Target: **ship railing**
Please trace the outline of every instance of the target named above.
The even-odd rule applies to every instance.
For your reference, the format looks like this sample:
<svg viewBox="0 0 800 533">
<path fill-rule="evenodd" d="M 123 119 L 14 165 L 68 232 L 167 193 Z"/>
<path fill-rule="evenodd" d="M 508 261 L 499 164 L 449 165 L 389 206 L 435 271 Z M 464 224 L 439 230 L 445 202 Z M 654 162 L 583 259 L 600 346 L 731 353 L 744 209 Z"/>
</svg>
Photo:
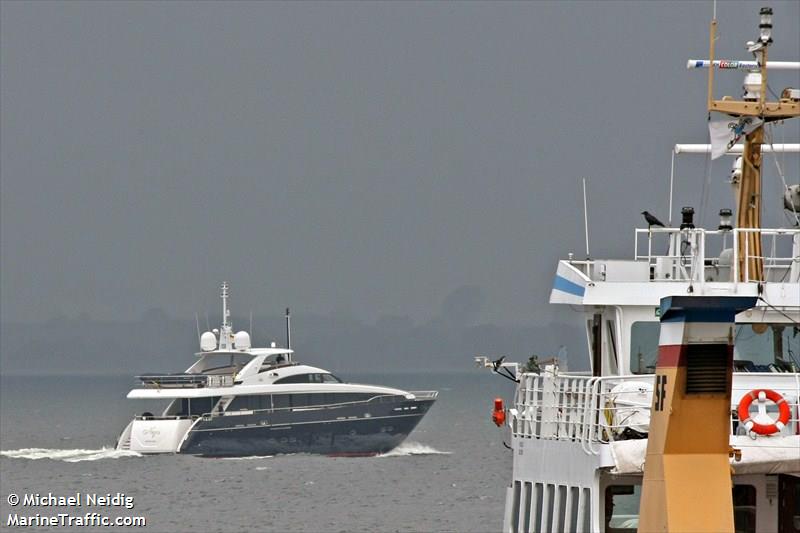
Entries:
<svg viewBox="0 0 800 533">
<path fill-rule="evenodd" d="M 430 400 L 438 398 L 438 391 L 408 391 L 414 395 L 416 400 Z"/>
<path fill-rule="evenodd" d="M 618 385 L 625 382 L 642 383 L 642 388 L 652 390 L 653 376 L 628 376 L 598 377 L 564 374 L 553 376 L 526 373 L 520 376 L 521 381 L 517 390 L 516 407 L 509 422 L 513 433 L 517 436 L 542 439 L 578 442 L 586 453 L 595 455 L 599 453 L 599 444 L 607 443 L 614 438 L 612 433 L 625 431 L 627 421 L 614 413 L 623 403 L 628 410 L 634 410 L 641 401 L 642 392 L 635 388 L 611 391 Z M 640 407 L 649 411 L 649 403 Z M 619 401 L 630 396 L 630 402 Z M 612 394 L 616 402 L 610 400 Z"/>
<path fill-rule="evenodd" d="M 718 230 L 667 228 L 636 228 L 635 234 L 634 261 L 646 261 L 650 268 L 650 279 L 657 281 L 689 281 L 700 283 L 707 281 L 720 281 L 737 283 L 740 278 L 745 282 L 765 281 L 780 282 L 796 282 L 800 280 L 800 229 L 738 228 L 731 230 Z M 761 255 L 750 249 L 750 240 L 744 237 L 750 233 L 760 234 L 763 243 Z M 764 266 L 764 280 L 757 279 L 756 273 L 750 272 L 750 259 L 760 259 Z M 600 279 L 605 274 L 592 272 L 589 265 L 584 265 L 585 272 L 593 279 Z M 738 243 L 743 239 L 744 245 L 743 255 L 740 254 Z M 713 249 L 717 250 L 716 254 L 709 252 Z M 665 250 L 661 254 L 656 250 Z"/>
<path fill-rule="evenodd" d="M 180 388 L 210 388 L 231 387 L 234 383 L 234 376 L 231 374 L 168 374 L 162 375 L 154 374 L 139 375 L 137 378 L 145 388 L 169 389 Z"/>
<path fill-rule="evenodd" d="M 513 434 L 517 437 L 577 442 L 587 454 L 598 455 L 602 445 L 618 440 L 646 438 L 649 424 L 654 375 L 640 375 L 596 377 L 567 374 L 551 375 L 524 373 L 519 376 L 520 381 L 514 407 L 510 412 L 509 425 Z M 782 434 L 800 434 L 800 373 L 737 373 L 734 381 L 733 398 L 735 402 L 749 391 L 759 388 L 773 388 L 783 394 L 790 408 L 791 417 Z M 731 434 L 741 434 L 743 430 L 734 416 L 731 416 Z M 773 405 L 766 410 L 775 418 L 777 407 Z M 731 411 L 735 416 L 735 405 Z"/>
</svg>

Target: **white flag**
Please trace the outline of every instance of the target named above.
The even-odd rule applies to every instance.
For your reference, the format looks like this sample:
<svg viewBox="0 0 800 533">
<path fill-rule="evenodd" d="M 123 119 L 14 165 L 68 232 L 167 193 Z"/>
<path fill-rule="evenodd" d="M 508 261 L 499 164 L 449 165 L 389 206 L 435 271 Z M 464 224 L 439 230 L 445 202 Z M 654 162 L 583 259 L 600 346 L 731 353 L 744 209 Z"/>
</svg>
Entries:
<svg viewBox="0 0 800 533">
<path fill-rule="evenodd" d="M 763 119 L 752 117 L 742 117 L 738 119 L 732 117 L 728 120 L 709 122 L 709 129 L 711 148 L 711 159 L 716 159 L 723 155 L 739 141 L 741 137 L 750 133 L 759 127 L 763 124 Z"/>
</svg>

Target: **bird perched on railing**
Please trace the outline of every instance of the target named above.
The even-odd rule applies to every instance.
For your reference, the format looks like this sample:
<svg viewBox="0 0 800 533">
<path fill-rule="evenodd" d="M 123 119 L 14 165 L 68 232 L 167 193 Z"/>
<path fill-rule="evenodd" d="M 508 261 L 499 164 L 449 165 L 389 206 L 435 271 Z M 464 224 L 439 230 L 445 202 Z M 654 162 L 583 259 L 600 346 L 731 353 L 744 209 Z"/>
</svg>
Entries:
<svg viewBox="0 0 800 533">
<path fill-rule="evenodd" d="M 657 218 L 651 214 L 647 211 L 640 212 L 644 217 L 648 225 L 648 229 L 655 226 L 665 227 L 663 223 Z"/>
</svg>

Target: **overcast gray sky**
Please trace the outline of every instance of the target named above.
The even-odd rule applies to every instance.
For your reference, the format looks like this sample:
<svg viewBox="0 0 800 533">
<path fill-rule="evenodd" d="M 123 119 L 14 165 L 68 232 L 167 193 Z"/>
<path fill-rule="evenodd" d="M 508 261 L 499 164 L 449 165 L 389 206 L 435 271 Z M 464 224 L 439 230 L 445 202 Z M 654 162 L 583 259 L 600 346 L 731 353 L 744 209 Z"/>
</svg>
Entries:
<svg viewBox="0 0 800 533">
<path fill-rule="evenodd" d="M 237 309 L 270 314 L 289 304 L 301 313 L 343 312 L 368 321 L 385 314 L 409 315 L 419 322 L 439 314 L 444 297 L 462 285 L 479 286 L 487 300 L 479 319 L 495 323 L 545 323 L 554 317 L 546 303 L 557 258 L 583 250 L 580 178 L 589 178 L 592 256 L 631 255 L 633 230 L 645 208 L 666 219 L 670 148 L 676 142 L 706 142 L 705 73 L 684 69 L 687 58 L 706 58 L 711 2 L 356 3 L 2 2 L 0 18 L 0 307 L 3 320 L 41 321 L 60 314 L 128 320 L 155 306 L 179 318 L 218 308 L 218 282 L 229 279 Z M 800 55 L 800 2 L 719 2 L 720 58 L 749 59 L 743 41 L 757 36 L 758 7 L 772 5 L 777 13 L 771 59 L 797 60 Z M 680 160 L 676 205 L 699 205 L 704 160 Z M 731 161 L 715 163 L 709 212 L 734 204 L 724 183 Z M 741 73 L 722 73 L 719 93 L 740 95 Z M 774 171 L 766 177 L 765 206 L 777 206 L 779 189 Z M 774 89 L 800 85 L 797 73 L 771 77 Z M 796 120 L 781 140 L 798 142 L 800 127 Z M 788 178 L 797 183 L 797 164 L 788 165 Z M 775 209 L 766 222 L 782 222 Z"/>
</svg>

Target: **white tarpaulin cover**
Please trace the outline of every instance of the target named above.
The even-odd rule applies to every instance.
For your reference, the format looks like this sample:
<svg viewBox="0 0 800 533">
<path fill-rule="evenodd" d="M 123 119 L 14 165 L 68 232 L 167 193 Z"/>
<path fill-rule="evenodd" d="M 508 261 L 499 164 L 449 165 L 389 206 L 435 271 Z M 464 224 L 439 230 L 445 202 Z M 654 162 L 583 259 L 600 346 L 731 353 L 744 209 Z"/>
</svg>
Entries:
<svg viewBox="0 0 800 533">
<path fill-rule="evenodd" d="M 652 403 L 653 382 L 625 381 L 611 388 L 609 399 L 612 404 L 614 432 L 619 435 L 623 433 L 624 429 L 630 428 L 640 433 L 646 434 L 649 430 L 650 416 L 650 410 Z"/>
<path fill-rule="evenodd" d="M 741 450 L 742 456 L 740 461 L 730 460 L 735 474 L 757 474 L 800 473 L 800 435 L 792 436 L 758 437 L 754 440 L 747 436 L 730 436 L 730 446 Z M 611 442 L 611 451 L 615 465 L 611 472 L 620 474 L 643 473 L 646 454 L 647 438 Z"/>
</svg>

